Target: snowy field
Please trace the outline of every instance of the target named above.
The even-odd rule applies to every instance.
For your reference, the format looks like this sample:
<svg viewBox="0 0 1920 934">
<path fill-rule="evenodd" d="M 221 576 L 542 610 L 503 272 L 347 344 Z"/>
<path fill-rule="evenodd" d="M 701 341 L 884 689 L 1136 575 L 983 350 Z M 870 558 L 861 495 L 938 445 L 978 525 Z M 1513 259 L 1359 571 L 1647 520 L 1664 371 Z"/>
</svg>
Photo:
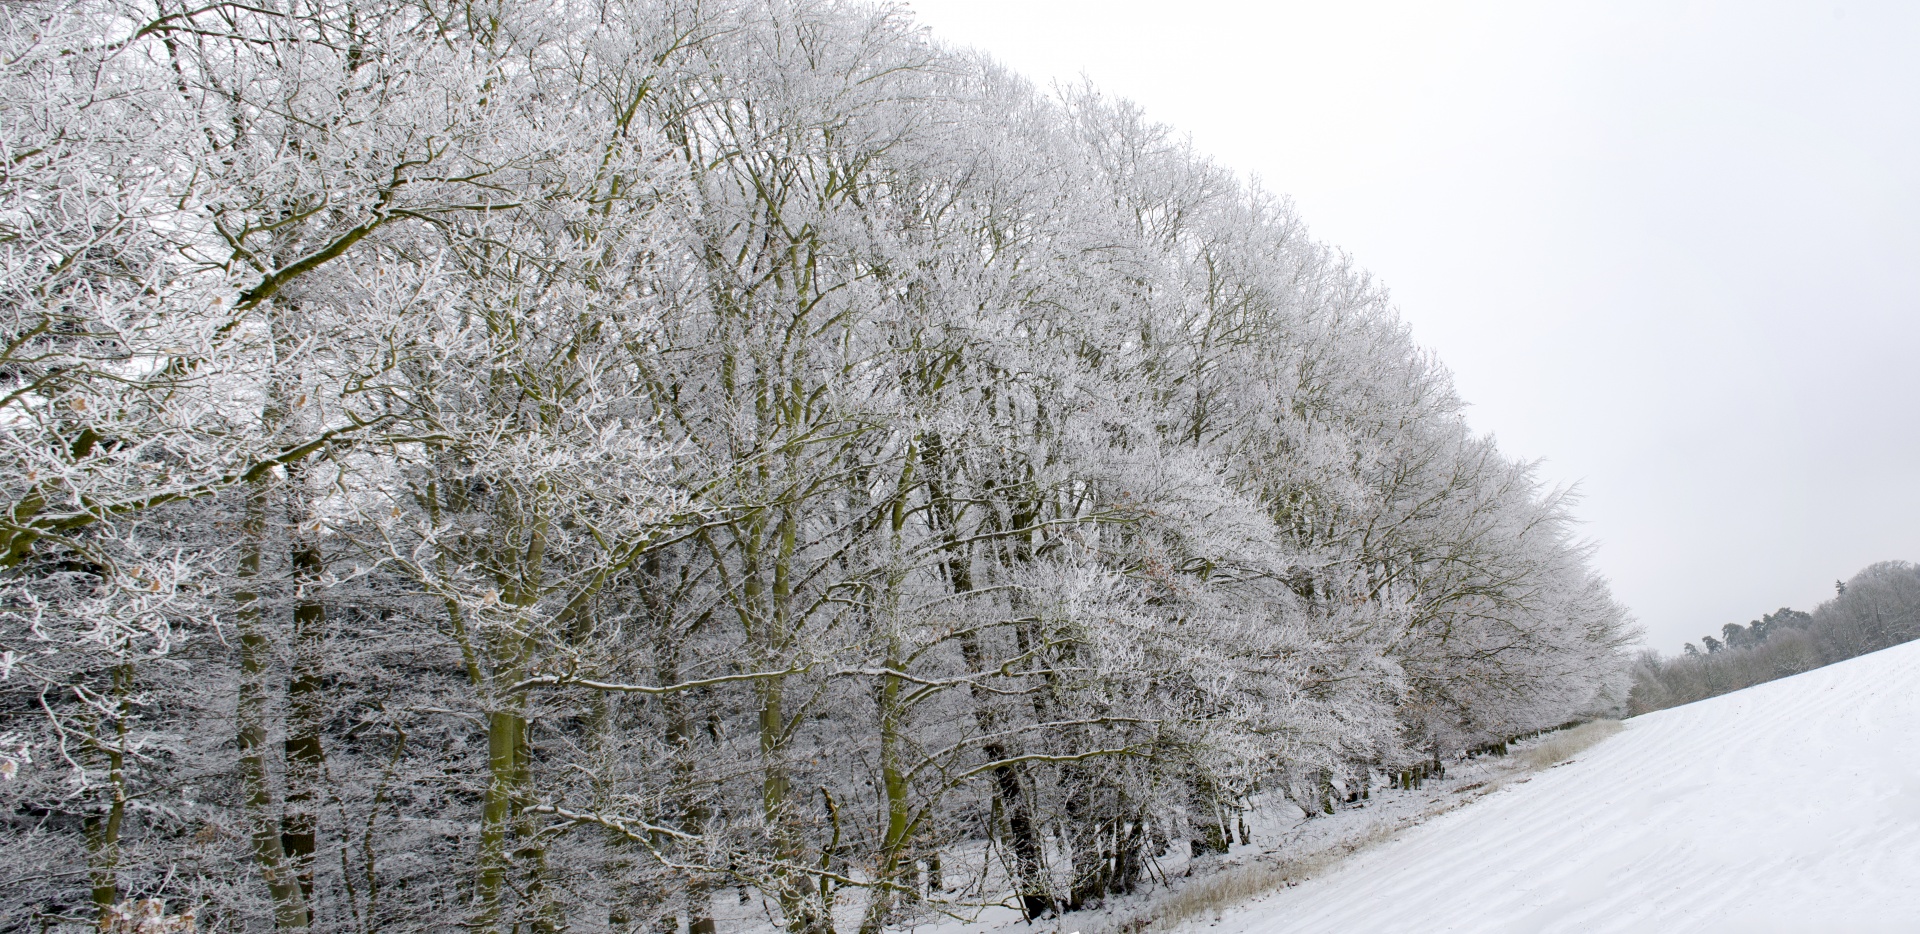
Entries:
<svg viewBox="0 0 1920 934">
<path fill-rule="evenodd" d="M 1186 926 L 1206 934 L 1362 934 L 1399 931 L 1529 934 L 1536 932 L 1920 932 L 1920 643 L 1910 643 L 1786 679 L 1627 721 L 1623 732 L 1565 763 L 1413 828 L 1296 886 Z"/>
</svg>

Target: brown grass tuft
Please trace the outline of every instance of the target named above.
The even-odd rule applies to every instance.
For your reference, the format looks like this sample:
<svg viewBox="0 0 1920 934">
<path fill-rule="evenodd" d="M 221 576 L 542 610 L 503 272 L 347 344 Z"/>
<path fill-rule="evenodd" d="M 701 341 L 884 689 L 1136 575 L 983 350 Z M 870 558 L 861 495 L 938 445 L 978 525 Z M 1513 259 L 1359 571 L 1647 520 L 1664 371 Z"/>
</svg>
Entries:
<svg viewBox="0 0 1920 934">
<path fill-rule="evenodd" d="M 1622 725 L 1619 720 L 1603 719 L 1591 721 L 1561 732 L 1553 734 L 1539 744 L 1522 752 L 1521 756 L 1527 765 L 1534 770 L 1543 770 L 1557 765 L 1590 748 L 1602 740 L 1621 731 Z"/>
</svg>

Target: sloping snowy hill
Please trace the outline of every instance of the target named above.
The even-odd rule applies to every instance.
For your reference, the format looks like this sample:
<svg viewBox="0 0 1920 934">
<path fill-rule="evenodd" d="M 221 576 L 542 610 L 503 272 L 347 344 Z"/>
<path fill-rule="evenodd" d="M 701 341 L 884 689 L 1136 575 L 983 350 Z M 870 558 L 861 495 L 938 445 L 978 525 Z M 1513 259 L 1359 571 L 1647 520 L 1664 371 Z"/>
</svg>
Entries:
<svg viewBox="0 0 1920 934">
<path fill-rule="evenodd" d="M 1301 885 L 1228 912 L 1206 934 L 1368 934 L 1372 932 L 1742 932 L 1920 932 L 1920 643 L 1911 643 L 1789 678 L 1627 721 L 1625 731 L 1560 766 L 1422 825 Z"/>
</svg>

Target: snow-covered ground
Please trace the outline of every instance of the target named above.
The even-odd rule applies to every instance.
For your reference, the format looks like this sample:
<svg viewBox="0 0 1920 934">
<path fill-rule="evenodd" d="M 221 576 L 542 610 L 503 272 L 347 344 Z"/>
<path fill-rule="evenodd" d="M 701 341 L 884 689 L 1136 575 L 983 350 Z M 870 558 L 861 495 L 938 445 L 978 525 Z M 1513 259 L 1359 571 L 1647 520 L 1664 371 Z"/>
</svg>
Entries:
<svg viewBox="0 0 1920 934">
<path fill-rule="evenodd" d="M 1627 721 L 1624 731 L 1567 762 L 1422 824 L 1292 887 L 1185 926 L 1209 934 L 1472 932 L 1904 932 L 1920 931 L 1920 643 L 1910 643 L 1783 680 Z"/>
<path fill-rule="evenodd" d="M 1527 751 L 1544 741 L 1516 744 L 1513 758 L 1487 757 L 1449 763 L 1446 778 L 1430 778 L 1417 789 L 1374 788 L 1367 801 L 1342 805 L 1334 815 L 1309 819 L 1295 806 L 1275 794 L 1258 795 L 1238 821 L 1249 835 L 1246 844 L 1235 842 L 1230 853 L 1189 860 L 1184 839 L 1157 857 L 1150 856 L 1142 890 L 1133 895 L 1114 897 L 1102 906 L 1028 923 L 1011 905 L 954 908 L 958 917 L 919 917 L 899 934 L 1154 934 L 1170 929 L 1179 918 L 1213 916 L 1215 908 L 1272 890 L 1436 815 L 1465 805 L 1509 781 L 1528 781 Z M 772 907 L 745 905 L 736 909 L 723 900 L 714 903 L 724 931 L 742 934 L 757 930 L 773 933 Z M 950 864 L 977 865 L 982 862 L 977 848 L 946 853 Z M 1003 900 L 1010 883 L 997 876 L 973 884 Z M 836 919 L 836 930 L 852 930 L 859 914 L 857 905 L 848 905 Z"/>
</svg>

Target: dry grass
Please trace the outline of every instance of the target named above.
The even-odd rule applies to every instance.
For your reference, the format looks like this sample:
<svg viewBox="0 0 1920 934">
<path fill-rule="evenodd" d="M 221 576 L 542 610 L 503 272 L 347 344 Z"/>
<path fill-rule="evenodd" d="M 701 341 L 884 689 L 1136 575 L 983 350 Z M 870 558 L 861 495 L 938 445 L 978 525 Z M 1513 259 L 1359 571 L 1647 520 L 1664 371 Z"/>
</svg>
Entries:
<svg viewBox="0 0 1920 934">
<path fill-rule="evenodd" d="M 1539 744 L 1521 752 L 1520 756 L 1527 766 L 1535 770 L 1543 770 L 1561 763 L 1620 731 L 1623 726 L 1619 720 L 1603 719 L 1588 722 L 1564 731 L 1553 734 Z"/>
<path fill-rule="evenodd" d="M 1392 837 L 1402 828 L 1398 825 L 1377 828 L 1360 838 L 1299 858 L 1266 860 L 1247 865 L 1231 867 L 1195 880 L 1172 891 L 1139 911 L 1115 921 L 1107 931 L 1111 934 L 1147 934 L 1169 931 L 1192 919 L 1212 915 L 1295 883 L 1351 855 Z"/>
<path fill-rule="evenodd" d="M 1392 838 L 1405 828 L 1458 807 L 1480 795 L 1470 794 L 1435 807 L 1415 817 L 1376 827 L 1364 835 L 1299 857 L 1264 859 L 1251 864 L 1231 866 L 1190 881 L 1156 899 L 1143 908 L 1112 920 L 1088 934 L 1155 934 L 1170 931 L 1193 919 L 1218 915 L 1225 910 L 1302 881 L 1354 854 Z"/>
<path fill-rule="evenodd" d="M 1360 837 L 1300 857 L 1268 859 L 1232 867 L 1189 881 L 1136 911 L 1113 920 L 1090 934 L 1158 934 L 1176 929 L 1188 921 L 1212 915 L 1309 878 L 1355 854 L 1392 838 L 1405 828 L 1457 808 L 1516 781 L 1526 781 L 1526 773 L 1547 769 L 1566 761 L 1623 729 L 1618 720 L 1595 720 L 1551 735 L 1536 745 L 1516 752 L 1514 772 L 1455 790 L 1454 796 L 1414 818 L 1379 826 Z"/>
</svg>

